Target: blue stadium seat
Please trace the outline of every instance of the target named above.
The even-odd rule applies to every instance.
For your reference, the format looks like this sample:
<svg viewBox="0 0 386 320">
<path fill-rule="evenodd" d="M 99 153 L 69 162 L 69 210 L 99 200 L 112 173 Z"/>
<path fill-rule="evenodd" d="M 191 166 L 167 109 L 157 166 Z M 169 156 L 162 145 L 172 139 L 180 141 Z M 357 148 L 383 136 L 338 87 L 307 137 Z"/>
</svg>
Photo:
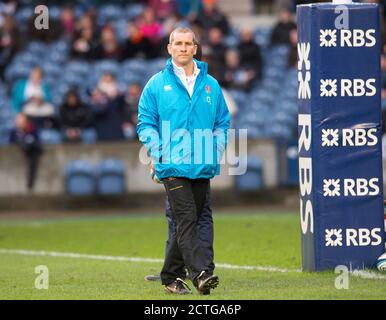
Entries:
<svg viewBox="0 0 386 320">
<path fill-rule="evenodd" d="M 42 144 L 60 144 L 62 141 L 62 136 L 60 132 L 56 130 L 52 129 L 41 129 L 39 132 L 39 137 Z"/>
<path fill-rule="evenodd" d="M 68 58 L 67 54 L 57 51 L 51 49 L 46 53 L 46 57 L 45 57 L 47 62 L 53 63 L 61 67 L 62 68 Z"/>
<path fill-rule="evenodd" d="M 247 167 L 247 172 L 243 175 L 236 176 L 235 182 L 237 190 L 242 191 L 255 191 L 260 190 L 264 187 L 263 170 L 263 162 L 258 156 L 254 155 L 249 155 L 246 157 L 240 158 L 240 162 L 242 160 Z"/>
<path fill-rule="evenodd" d="M 254 34 L 254 38 L 255 42 L 261 46 L 262 48 L 266 48 L 268 47 L 270 43 L 271 29 L 263 28 L 265 29 L 259 29 L 255 30 Z"/>
<path fill-rule="evenodd" d="M 285 180 L 286 185 L 298 185 L 299 183 L 299 179 L 298 158 L 298 150 L 297 143 L 290 143 L 287 148 L 286 154 L 287 164 L 287 169 L 286 182 Z"/>
<path fill-rule="evenodd" d="M 241 90 L 233 89 L 228 90 L 228 91 L 231 96 L 235 101 L 239 109 L 240 110 L 244 110 L 242 109 L 246 108 L 247 100 L 247 95 L 245 91 Z"/>
<path fill-rule="evenodd" d="M 28 7 L 24 7 L 17 10 L 15 14 L 15 20 L 17 21 L 18 25 L 26 24 L 29 19 L 34 15 L 33 7 L 31 6 L 26 6 Z"/>
<path fill-rule="evenodd" d="M 103 195 L 120 195 L 124 194 L 126 189 L 125 184 L 125 167 L 122 161 L 115 159 L 106 159 L 101 161 L 97 168 L 97 190 L 98 194 Z"/>
<path fill-rule="evenodd" d="M 91 66 L 90 64 L 84 61 L 80 62 L 81 61 L 71 61 L 67 63 L 65 67 L 65 72 L 68 73 L 73 73 L 84 76 L 88 76 L 91 72 L 92 67 Z"/>
<path fill-rule="evenodd" d="M 228 48 L 237 47 L 237 46 L 239 43 L 239 37 L 234 35 L 229 35 L 225 37 L 223 42 Z"/>
<path fill-rule="evenodd" d="M 55 21 L 59 20 L 62 13 L 62 8 L 58 6 L 49 6 L 49 16 L 50 20 Z"/>
<path fill-rule="evenodd" d="M 127 26 L 128 24 L 126 19 L 122 19 L 113 22 L 113 26 L 114 28 L 119 42 L 123 43 L 127 38 Z"/>
<path fill-rule="evenodd" d="M 58 76 L 59 76 L 63 73 L 63 69 L 61 65 L 57 63 L 55 63 L 49 60 L 45 60 L 41 65 L 42 68 L 44 72 L 44 78 L 48 77 L 52 77 L 56 78 L 56 81 L 58 81 Z"/>
<path fill-rule="evenodd" d="M 23 64 L 19 64 L 11 63 L 11 65 L 7 67 L 6 71 L 5 72 L 5 78 L 8 84 L 12 86 L 12 84 L 16 81 L 20 79 L 26 78 L 28 77 L 31 70 L 31 66 L 29 65 Z"/>
<path fill-rule="evenodd" d="M 30 66 L 31 67 L 35 65 L 37 65 L 41 63 L 41 56 L 39 56 L 39 53 L 30 52 L 27 50 L 25 51 L 23 51 L 15 55 L 12 62 L 13 64 L 17 65 L 21 64 Z"/>
<path fill-rule="evenodd" d="M 143 75 L 146 73 L 147 69 L 152 67 L 152 63 L 148 63 L 143 59 L 128 59 L 123 62 L 122 67 L 124 72 L 131 72 L 136 74 Z"/>
<path fill-rule="evenodd" d="M 97 24 L 99 25 L 103 25 L 109 22 L 117 21 L 117 20 L 125 18 L 125 14 L 121 7 L 117 5 L 111 4 L 106 4 L 108 5 L 103 5 L 99 7 L 98 12 Z"/>
<path fill-rule="evenodd" d="M 70 87 L 70 85 L 66 83 L 62 82 L 56 86 L 52 87 L 52 100 L 55 106 L 59 106 L 63 103 L 65 94 L 69 91 Z"/>
<path fill-rule="evenodd" d="M 10 123 L 4 122 L 2 121 L 5 119 L 0 119 L 0 146 L 5 146 L 9 144 L 10 131 L 12 130 L 14 126 L 14 124 L 13 126 L 14 121 L 11 126 Z"/>
<path fill-rule="evenodd" d="M 82 129 L 81 136 L 81 141 L 86 144 L 92 144 L 96 142 L 97 140 L 97 133 L 95 129 L 91 128 L 87 128 L 83 130 Z"/>
<path fill-rule="evenodd" d="M 275 110 L 273 117 L 275 122 L 276 122 L 281 125 L 293 126 L 295 125 L 297 121 L 297 117 L 295 117 L 291 114 L 287 112 L 280 110 L 276 111 Z"/>
<path fill-rule="evenodd" d="M 290 126 L 278 123 L 274 121 L 270 122 L 272 123 L 267 123 L 266 126 L 267 135 L 270 137 L 275 138 L 283 139 L 288 141 L 294 139 L 292 130 Z"/>
<path fill-rule="evenodd" d="M 287 58 L 289 51 L 289 46 L 287 45 L 279 45 L 272 47 L 270 50 L 270 56 L 271 60 L 273 60 L 277 58 L 280 59 L 287 59 Z"/>
<path fill-rule="evenodd" d="M 114 60 L 102 60 L 94 63 L 93 70 L 93 72 L 97 75 L 98 79 L 103 73 L 107 72 L 111 73 L 116 76 L 117 76 L 120 70 L 120 66 L 118 62 Z"/>
<path fill-rule="evenodd" d="M 68 41 L 64 40 L 58 40 L 54 42 L 50 45 L 50 51 L 52 51 L 60 53 L 64 55 L 67 55 L 70 49 L 70 45 Z"/>
<path fill-rule="evenodd" d="M 42 42 L 36 41 L 31 41 L 26 47 L 25 51 L 23 52 L 29 53 L 35 55 L 40 55 L 40 56 L 46 52 L 48 48 L 47 49 L 47 45 Z"/>
<path fill-rule="evenodd" d="M 71 87 L 77 87 L 82 85 L 84 81 L 84 78 L 81 76 L 75 73 L 72 73 L 66 72 L 61 79 L 61 81 Z"/>
<path fill-rule="evenodd" d="M 93 195 L 95 191 L 95 169 L 93 165 L 89 162 L 85 160 L 76 160 L 70 162 L 66 165 L 64 174 L 65 184 L 65 190 L 67 194 L 72 195 L 84 196 L 89 195 Z"/>
<path fill-rule="evenodd" d="M 144 5 L 142 4 L 128 4 L 125 11 L 125 16 L 128 21 L 130 21 L 134 19 L 142 14 L 144 10 Z"/>
</svg>

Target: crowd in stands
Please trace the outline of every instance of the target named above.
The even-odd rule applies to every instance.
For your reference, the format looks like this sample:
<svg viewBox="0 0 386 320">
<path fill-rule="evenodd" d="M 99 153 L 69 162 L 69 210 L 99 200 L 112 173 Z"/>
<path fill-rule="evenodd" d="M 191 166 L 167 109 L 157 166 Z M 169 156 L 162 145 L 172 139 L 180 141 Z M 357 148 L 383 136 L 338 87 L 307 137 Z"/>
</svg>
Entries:
<svg viewBox="0 0 386 320">
<path fill-rule="evenodd" d="M 263 62 L 260 45 L 256 43 L 253 31 L 246 28 L 240 31 L 234 45 L 227 44 L 225 40 L 233 37 L 232 28 L 228 19 L 220 10 L 216 0 L 184 1 L 149 0 L 141 3 L 140 10 L 126 21 L 125 31 L 119 33 L 114 21 L 101 19 L 99 9 L 91 6 L 82 10 L 78 7 L 64 4 L 57 18 L 50 21 L 50 30 L 37 30 L 33 24 L 34 15 L 28 18 L 25 28 L 18 26 L 16 16 L 19 9 L 16 1 L 7 1 L 1 6 L 0 37 L 0 77 L 8 86 L 7 91 L 12 99 L 12 107 L 15 114 L 23 113 L 36 129 L 55 129 L 62 133 L 65 141 L 79 141 L 84 128 L 94 128 L 100 141 L 109 140 L 135 139 L 136 135 L 135 131 L 138 100 L 144 83 L 140 81 L 134 81 L 124 88 L 118 84 L 117 77 L 121 75 L 106 72 L 101 74 L 96 84 L 88 88 L 86 96 L 81 94 L 79 86 L 68 88 L 60 105 L 55 105 L 52 92 L 58 83 L 54 81 L 47 82 L 41 64 L 34 65 L 25 78 L 17 77 L 11 81 L 6 77 L 6 70 L 16 55 L 27 48 L 28 43 L 34 42 L 48 44 L 63 40 L 69 44 L 69 60 L 84 63 L 94 63 L 98 61 L 111 60 L 122 62 L 132 59 L 143 59 L 148 62 L 158 58 L 166 59 L 168 56 L 166 48 L 169 34 L 176 25 L 190 25 L 198 35 L 200 49 L 197 58 L 209 63 L 209 72 L 215 76 L 224 88 L 250 91 L 262 76 Z M 280 14 L 280 23 L 272 30 L 271 45 L 289 44 L 289 33 L 296 28 L 292 15 L 287 9 Z"/>
<path fill-rule="evenodd" d="M 277 47 L 286 47 L 283 68 L 276 72 L 285 72 L 295 67 L 297 59 L 297 29 L 291 5 L 303 3 L 307 1 L 282 1 L 286 4 L 278 14 L 278 22 L 269 33 L 268 44 L 258 43 L 255 30 L 244 28 L 237 30 L 231 25 L 228 18 L 220 9 L 216 0 L 198 0 L 194 1 L 166 0 L 130 1 L 130 17 L 125 17 L 124 24 L 117 24 L 123 20 L 115 21 L 114 15 L 120 15 L 106 4 L 103 10 L 93 5 L 87 6 L 87 1 L 82 2 L 82 6 L 73 5 L 69 2 L 64 2 L 54 19 L 50 19 L 50 30 L 39 30 L 34 27 L 34 16 L 29 16 L 24 25 L 18 23 L 18 12 L 22 12 L 23 7 L 18 7 L 18 2 L 10 0 L 0 4 L 0 78 L 6 85 L 6 92 L 11 97 L 13 112 L 18 115 L 22 113 L 29 125 L 18 126 L 19 120 L 13 125 L 17 130 L 54 129 L 61 133 L 64 141 L 73 142 L 81 140 L 83 130 L 91 128 L 95 130 L 98 141 L 115 141 L 136 138 L 137 107 L 142 88 L 145 82 L 126 75 L 121 75 L 124 71 L 100 73 L 95 82 L 84 90 L 83 83 L 66 88 L 62 99 L 53 99 L 53 93 L 57 88 L 60 77 L 47 80 L 40 62 L 33 66 L 24 77 L 7 78 L 7 69 L 18 54 L 27 48 L 29 43 L 41 43 L 48 45 L 63 41 L 69 46 L 67 61 L 74 61 L 83 64 L 94 64 L 100 61 L 114 61 L 123 64 L 128 61 L 137 59 L 145 63 L 169 57 L 166 48 L 170 31 L 178 25 L 190 25 L 199 37 L 199 50 L 196 58 L 208 62 L 209 72 L 218 80 L 222 87 L 231 92 L 259 95 L 259 84 L 264 82 L 264 71 L 276 62 L 264 59 L 264 51 Z M 386 45 L 381 67 L 386 76 Z M 121 76 L 132 79 L 122 86 Z M 386 79 L 382 95 L 386 100 Z M 237 105 L 237 96 L 234 101 L 229 103 Z M 119 10 L 127 10 L 122 5 Z"/>
<path fill-rule="evenodd" d="M 37 30 L 34 25 L 35 16 L 29 0 L 29 6 L 22 5 L 23 1 L 5 0 L 0 3 L 0 144 L 15 143 L 20 145 L 28 160 L 28 172 L 27 187 L 32 189 L 36 174 L 38 160 L 42 152 L 42 131 L 47 130 L 57 132 L 60 136 L 59 142 L 115 141 L 136 139 L 137 110 L 142 88 L 150 76 L 164 67 L 168 54 L 166 49 L 171 31 L 177 26 L 190 26 L 195 32 L 199 41 L 199 48 L 196 58 L 208 63 L 209 71 L 219 82 L 224 89 L 224 95 L 231 113 L 233 126 L 248 129 L 249 138 L 272 137 L 294 140 L 297 136 L 297 29 L 294 13 L 295 5 L 313 2 L 304 0 L 277 0 L 281 7 L 276 25 L 266 29 L 235 28 L 221 9 L 217 0 L 190 0 L 70 1 L 45 1 L 49 8 L 50 22 L 48 30 Z M 382 65 L 382 100 L 386 102 L 386 41 L 383 39 Z M 386 0 L 365 0 L 384 4 Z M 385 6 L 381 6 L 382 17 L 386 17 L 384 10 Z"/>
<path fill-rule="evenodd" d="M 285 56 L 286 61 L 284 70 L 294 68 L 297 60 L 297 29 L 292 9 L 294 4 L 307 3 L 307 1 L 283 1 L 283 8 L 278 14 L 278 22 L 270 32 L 268 44 L 263 45 L 257 41 L 255 31 L 244 27 L 236 32 L 226 15 L 221 11 L 216 0 L 198 0 L 194 1 L 166 0 L 131 1 L 132 14 L 120 28 L 114 21 L 114 11 L 110 17 L 103 16 L 99 7 L 87 6 L 87 0 L 81 6 L 73 5 L 69 2 L 63 2 L 55 20 L 51 18 L 49 30 L 37 30 L 33 24 L 34 16 L 29 17 L 25 27 L 17 23 L 18 5 L 17 1 L 7 0 L 0 5 L 0 77 L 7 86 L 7 92 L 11 95 L 13 111 L 17 114 L 21 112 L 32 122 L 37 129 L 48 128 L 59 130 L 63 135 L 65 141 L 80 141 L 82 129 L 95 128 L 98 140 L 119 140 L 135 138 L 136 114 L 138 101 L 144 82 L 134 80 L 122 87 L 119 81 L 122 75 L 109 72 L 102 73 L 93 85 L 88 87 L 85 95 L 79 85 L 68 88 L 59 104 L 52 96 L 52 92 L 57 83 L 45 81 L 45 73 L 39 63 L 30 70 L 28 77 L 9 80 L 6 76 L 7 67 L 12 63 L 14 57 L 27 48 L 27 44 L 33 42 L 48 44 L 63 40 L 69 45 L 68 60 L 88 64 L 108 60 L 123 63 L 132 59 L 141 59 L 146 62 L 169 57 L 166 48 L 169 34 L 176 25 L 190 25 L 198 36 L 200 49 L 197 58 L 207 62 L 209 66 L 209 73 L 213 75 L 225 89 L 246 92 L 251 92 L 257 88 L 263 77 L 263 71 L 267 66 L 263 54 L 264 49 L 279 46 L 285 46 L 289 49 Z M 382 95 L 386 100 L 386 79 Z M 386 63 L 382 63 L 382 69 L 386 76 Z"/>
</svg>

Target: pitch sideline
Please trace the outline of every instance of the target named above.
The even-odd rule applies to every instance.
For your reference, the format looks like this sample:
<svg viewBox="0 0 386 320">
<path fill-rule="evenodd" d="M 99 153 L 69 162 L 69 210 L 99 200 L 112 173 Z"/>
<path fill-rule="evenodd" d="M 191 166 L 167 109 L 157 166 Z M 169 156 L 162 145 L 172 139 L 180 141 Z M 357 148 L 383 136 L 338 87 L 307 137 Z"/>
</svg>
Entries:
<svg viewBox="0 0 386 320">
<path fill-rule="evenodd" d="M 115 261 L 136 262 L 159 263 L 163 263 L 163 259 L 146 258 L 132 257 L 116 256 L 96 255 L 65 252 L 43 251 L 26 250 L 16 249 L 0 249 L 0 254 L 16 254 L 20 255 L 43 256 L 67 258 L 96 260 Z M 268 266 L 261 266 L 235 265 L 223 263 L 216 263 L 216 267 L 225 269 L 246 270 L 251 270 L 267 272 L 288 273 L 300 273 L 301 269 L 287 269 Z M 350 273 L 351 275 L 366 279 L 386 280 L 386 276 L 381 275 L 370 271 L 362 270 L 355 270 Z"/>
</svg>

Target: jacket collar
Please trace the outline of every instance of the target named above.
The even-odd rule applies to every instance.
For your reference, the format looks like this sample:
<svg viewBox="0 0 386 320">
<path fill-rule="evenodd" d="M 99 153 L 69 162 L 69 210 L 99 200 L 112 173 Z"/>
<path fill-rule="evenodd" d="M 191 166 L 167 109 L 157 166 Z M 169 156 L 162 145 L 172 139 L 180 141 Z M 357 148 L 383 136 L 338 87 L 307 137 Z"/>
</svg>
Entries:
<svg viewBox="0 0 386 320">
<path fill-rule="evenodd" d="M 199 76 L 206 76 L 207 74 L 208 67 L 207 63 L 199 61 L 195 59 L 193 59 L 196 64 L 197 68 L 201 70 L 200 71 Z M 174 73 L 174 68 L 171 57 L 169 58 L 166 63 L 166 69 L 170 72 Z"/>
</svg>

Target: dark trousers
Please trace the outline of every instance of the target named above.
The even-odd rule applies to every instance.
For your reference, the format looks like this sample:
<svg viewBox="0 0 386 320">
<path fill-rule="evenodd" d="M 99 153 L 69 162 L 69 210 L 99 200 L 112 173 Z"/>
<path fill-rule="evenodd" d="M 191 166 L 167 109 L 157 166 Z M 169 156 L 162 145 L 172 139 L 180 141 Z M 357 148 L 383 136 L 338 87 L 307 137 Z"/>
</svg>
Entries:
<svg viewBox="0 0 386 320">
<path fill-rule="evenodd" d="M 211 197 L 210 184 L 208 188 L 203 208 L 197 224 L 197 229 L 198 237 L 205 254 L 206 260 L 206 264 L 209 268 L 208 273 L 212 275 L 215 268 L 214 259 L 213 240 L 214 242 L 213 222 L 211 204 Z M 176 227 L 173 219 L 173 215 L 170 203 L 167 197 L 165 206 L 168 225 L 168 239 L 166 243 L 165 257 L 169 250 L 172 237 L 176 229 Z"/>
<path fill-rule="evenodd" d="M 186 266 L 189 272 L 190 277 L 194 281 L 201 271 L 209 271 L 205 254 L 198 237 L 197 226 L 205 201 L 209 185 L 209 179 L 204 179 L 170 178 L 163 180 L 164 184 L 171 207 L 174 221 L 176 229 L 172 236 L 161 273 L 162 284 L 167 285 L 174 281 L 177 277 L 186 278 L 184 267 Z"/>
<path fill-rule="evenodd" d="M 32 190 L 34 186 L 38 169 L 38 165 L 40 156 L 42 152 L 40 146 L 36 146 L 32 145 L 25 148 L 23 149 L 27 163 L 27 186 L 28 190 Z"/>
</svg>

